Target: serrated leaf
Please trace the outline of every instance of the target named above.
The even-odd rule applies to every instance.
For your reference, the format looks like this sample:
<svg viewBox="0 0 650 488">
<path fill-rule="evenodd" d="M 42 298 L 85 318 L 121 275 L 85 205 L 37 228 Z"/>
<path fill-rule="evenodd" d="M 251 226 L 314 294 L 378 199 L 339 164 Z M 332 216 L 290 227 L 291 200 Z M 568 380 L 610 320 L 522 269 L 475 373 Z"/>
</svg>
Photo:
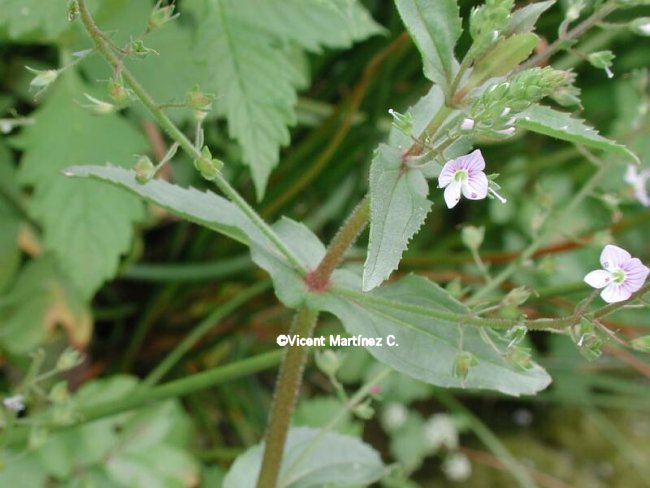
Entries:
<svg viewBox="0 0 650 488">
<path fill-rule="evenodd" d="M 517 125 L 522 128 L 558 139 L 617 154 L 638 164 L 639 158 L 623 145 L 602 136 L 594 129 L 586 125 L 583 120 L 572 118 L 568 113 L 557 111 L 548 107 L 536 104 L 521 112 L 517 118 Z"/>
<path fill-rule="evenodd" d="M 282 44 L 289 41 L 303 43 L 305 48 L 315 50 L 322 46 L 343 46 L 376 32 L 376 26 L 370 23 L 358 3 L 340 0 L 289 2 L 275 0 L 261 3 L 252 1 L 242 4 L 241 0 L 203 1 L 190 2 L 191 10 L 199 20 L 196 51 L 200 60 L 204 62 L 211 85 L 205 88 L 219 95 L 215 105 L 216 113 L 227 118 L 230 137 L 236 138 L 243 150 L 243 162 L 250 167 L 258 198 L 263 196 L 269 175 L 278 162 L 280 147 L 287 145 L 290 139 L 288 128 L 296 123 L 295 107 L 297 100 L 296 89 L 304 84 L 304 76 L 295 66 Z M 293 20 L 291 24 L 298 30 L 287 29 L 287 16 Z M 353 26 L 344 12 L 352 12 Z M 333 24 L 339 28 L 336 35 L 331 34 Z"/>
<path fill-rule="evenodd" d="M 399 264 L 402 254 L 411 238 L 421 227 L 431 207 L 431 202 L 427 199 L 428 187 L 426 179 L 419 169 L 405 169 L 402 159 L 402 151 L 398 149 L 382 144 L 378 149 L 373 160 L 370 172 L 370 238 L 367 258 L 364 265 L 363 290 L 368 291 L 380 285 Z"/>
<path fill-rule="evenodd" d="M 308 290 L 301 278 L 283 256 L 278 253 L 274 246 L 240 210 L 226 199 L 209 191 L 201 192 L 191 188 L 187 189 L 161 180 L 152 180 L 142 185 L 136 181 L 134 172 L 114 167 L 80 166 L 66 169 L 66 174 L 71 176 L 90 177 L 113 183 L 127 189 L 148 201 L 156 204 L 185 219 L 227 235 L 251 247 L 254 262 L 270 273 L 274 281 L 276 294 L 285 305 L 293 308 L 303 302 Z M 313 233 L 302 224 L 284 218 L 273 226 L 276 232 L 286 245 L 297 257 L 307 269 L 315 268 L 326 251 L 324 246 Z"/>
<path fill-rule="evenodd" d="M 530 56 L 538 42 L 538 38 L 535 34 L 529 33 L 523 33 L 521 34 L 516 34 L 501 40 L 484 56 L 477 61 L 467 84 L 468 89 L 478 86 L 486 80 L 492 77 L 502 76 L 507 74 Z"/>
<path fill-rule="evenodd" d="M 440 85 L 446 93 L 454 74 L 456 62 L 454 56 L 454 47 L 462 31 L 462 27 L 457 2 L 453 0 L 396 0 L 396 6 L 405 25 L 423 58 L 424 74 L 427 78 Z"/>
<path fill-rule="evenodd" d="M 505 33 L 507 35 L 519 33 L 524 33 L 533 30 L 540 16 L 554 4 L 556 0 L 545 0 L 547 1 L 538 2 L 527 5 L 514 11 L 511 16 Z"/>
<path fill-rule="evenodd" d="M 79 347 L 86 346 L 92 334 L 92 321 L 89 310 L 76 289 L 68 283 L 69 279 L 61 273 L 52 256 L 45 256 L 27 264 L 21 272 L 13 285 L 6 295 L 0 297 L 0 315 L 3 319 L 0 325 L 0 340 L 3 348 L 15 354 L 24 354 L 32 351 L 44 342 L 53 329 L 58 326 L 63 327 L 72 343 Z"/>
<path fill-rule="evenodd" d="M 376 481 L 386 473 L 386 469 L 378 453 L 372 448 L 358 439 L 331 432 L 321 435 L 321 430 L 302 427 L 290 429 L 287 440 L 278 485 L 283 488 L 304 488 L 316 486 L 337 485 L 369 485 Z M 260 468 L 264 445 L 260 444 L 248 450 L 234 462 L 224 481 L 224 488 L 255 488 Z M 311 447 L 314 440 L 319 441 Z"/>
<path fill-rule="evenodd" d="M 370 293 L 361 293 L 359 277 L 343 269 L 334 273 L 334 285 L 327 293 L 309 296 L 309 305 L 336 315 L 350 334 L 366 337 L 386 337 L 391 334 L 395 336 L 396 346 L 368 347 L 368 351 L 378 360 L 409 376 L 431 384 L 443 387 L 461 387 L 496 390 L 510 395 L 533 394 L 545 388 L 551 380 L 547 373 L 535 363 L 530 369 L 523 370 L 509 363 L 489 345 L 482 338 L 477 327 L 467 326 L 461 328 L 453 318 L 469 314 L 469 310 L 440 287 L 422 277 L 409 276 L 393 284 L 386 285 Z M 470 368 L 468 376 L 464 380 L 452 374 L 452 366 L 457 355 L 461 350 L 461 333 L 462 337 L 462 350 L 470 353 L 478 358 L 479 364 Z M 491 338 L 498 347 L 505 348 L 506 343 L 495 336 Z"/>
<path fill-rule="evenodd" d="M 148 149 L 145 137 L 133 126 L 119 115 L 93 116 L 78 104 L 87 88 L 72 73 L 59 81 L 44 105 L 33 114 L 34 124 L 26 128 L 16 140 L 16 144 L 24 149 L 19 176 L 22 182 L 35 187 L 30 212 L 43 226 L 45 248 L 53 251 L 83 295 L 90 298 L 103 282 L 115 275 L 120 258 L 130 247 L 133 223 L 143 219 L 143 206 L 139 200 L 118 189 L 92 182 L 74 181 L 60 174 L 61 169 L 73 164 L 114 162 L 123 165 L 132 164 L 134 154 Z"/>
</svg>

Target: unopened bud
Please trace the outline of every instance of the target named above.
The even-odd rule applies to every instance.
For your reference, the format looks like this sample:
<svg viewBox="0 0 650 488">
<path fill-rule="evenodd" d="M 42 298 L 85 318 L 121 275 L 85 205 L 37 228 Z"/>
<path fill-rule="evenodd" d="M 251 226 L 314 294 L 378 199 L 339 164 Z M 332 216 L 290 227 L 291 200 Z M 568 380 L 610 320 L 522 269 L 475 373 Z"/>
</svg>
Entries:
<svg viewBox="0 0 650 488">
<path fill-rule="evenodd" d="M 178 14 L 174 15 L 175 4 L 162 6 L 162 1 L 159 1 L 154 8 L 150 15 L 148 23 L 147 31 L 150 32 L 160 28 L 170 21 L 177 17 Z"/>
<path fill-rule="evenodd" d="M 480 247 L 484 239 L 485 231 L 485 227 L 465 226 L 461 232 L 461 239 L 463 243 L 466 247 L 472 251 L 477 251 Z"/>
<path fill-rule="evenodd" d="M 515 346 L 508 348 L 505 358 L 509 363 L 523 370 L 529 369 L 532 365 L 531 349 L 526 347 L 518 346 Z"/>
<path fill-rule="evenodd" d="M 643 18 L 638 18 L 631 22 L 629 25 L 630 30 L 635 33 L 639 35 L 646 36 L 650 36 L 650 17 L 641 17 Z"/>
<path fill-rule="evenodd" d="M 402 114 L 392 109 L 389 109 L 388 112 L 393 118 L 392 125 L 397 129 L 407 135 L 412 135 L 413 127 L 413 119 L 411 113 Z"/>
<path fill-rule="evenodd" d="M 336 352 L 331 349 L 327 349 L 323 351 L 317 351 L 315 357 L 315 361 L 318 368 L 322 371 L 329 376 L 333 376 L 338 370 L 341 364 L 340 358 Z"/>
<path fill-rule="evenodd" d="M 464 380 L 468 375 L 470 369 L 479 363 L 478 358 L 473 354 L 469 352 L 465 351 L 460 351 L 456 356 L 452 369 L 453 376 L 460 378 Z"/>
<path fill-rule="evenodd" d="M 73 348 L 67 347 L 59 357 L 56 364 L 56 369 L 59 371 L 66 371 L 72 369 L 81 364 L 83 360 L 83 356 L 80 352 Z"/>
<path fill-rule="evenodd" d="M 79 9 L 78 5 L 77 0 L 68 0 L 67 8 L 68 20 L 71 22 L 75 20 L 78 17 L 79 13 Z"/>
<path fill-rule="evenodd" d="M 110 114 L 116 111 L 117 107 L 111 103 L 100 100 L 86 93 L 84 95 L 90 103 L 83 106 L 98 115 L 105 115 Z"/>
<path fill-rule="evenodd" d="M 194 161 L 194 166 L 200 173 L 202 177 L 208 180 L 214 180 L 223 167 L 223 162 L 217 159 L 212 158 L 212 156 L 207 146 L 204 146 L 202 152 L 202 156 Z"/>
<path fill-rule="evenodd" d="M 58 77 L 60 71 L 51 69 L 49 70 L 37 70 L 32 68 L 28 66 L 24 66 L 27 70 L 36 75 L 30 82 L 30 90 L 35 91 L 37 96 L 50 86 Z"/>
<path fill-rule="evenodd" d="M 143 184 L 148 182 L 154 177 L 156 169 L 153 163 L 148 156 L 143 155 L 138 158 L 133 169 L 137 175 L 135 177 L 137 182 Z"/>
<path fill-rule="evenodd" d="M 597 333 L 594 324 L 586 317 L 582 317 L 579 323 L 575 325 L 571 331 L 574 340 L 581 354 L 589 360 L 597 359 L 602 354 L 602 340 Z"/>
<path fill-rule="evenodd" d="M 506 305 L 514 306 L 518 306 L 526 302 L 530 296 L 531 292 L 524 286 L 513 288 L 504 298 L 502 302 Z"/>
<path fill-rule="evenodd" d="M 200 111 L 209 111 L 212 107 L 212 102 L 215 98 L 215 96 L 211 94 L 203 93 L 199 88 L 197 84 L 186 94 L 186 103 L 189 108 Z"/>
<path fill-rule="evenodd" d="M 366 401 L 354 407 L 353 412 L 356 416 L 362 419 L 367 420 L 373 417 L 375 412 L 374 408 L 370 404 L 371 400 L 367 399 Z"/>
<path fill-rule="evenodd" d="M 153 49 L 146 47 L 141 39 L 135 39 L 130 42 L 127 47 L 126 51 L 129 56 L 133 56 L 143 58 L 151 54 L 158 54 L 158 52 Z"/>
<path fill-rule="evenodd" d="M 614 75 L 611 70 L 612 62 L 615 56 L 612 51 L 606 50 L 592 53 L 588 56 L 588 60 L 591 65 L 599 69 L 604 69 L 606 72 L 608 77 L 610 78 Z"/>
<path fill-rule="evenodd" d="M 125 105 L 128 101 L 130 97 L 130 91 L 125 86 L 121 76 L 109 79 L 107 88 L 109 96 L 116 104 L 120 106 Z"/>
</svg>

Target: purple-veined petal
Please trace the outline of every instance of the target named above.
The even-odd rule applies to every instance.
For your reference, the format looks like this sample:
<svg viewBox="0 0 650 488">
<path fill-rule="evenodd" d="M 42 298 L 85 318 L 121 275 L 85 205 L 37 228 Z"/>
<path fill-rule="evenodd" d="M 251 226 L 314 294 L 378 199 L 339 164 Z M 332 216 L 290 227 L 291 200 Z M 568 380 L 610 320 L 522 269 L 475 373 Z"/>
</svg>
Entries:
<svg viewBox="0 0 650 488">
<path fill-rule="evenodd" d="M 584 280 L 588 285 L 598 289 L 603 288 L 608 285 L 611 281 L 611 276 L 609 272 L 604 270 L 596 270 L 587 274 L 584 278 Z"/>
<path fill-rule="evenodd" d="M 486 198 L 488 190 L 488 179 L 484 172 L 478 172 L 468 177 L 467 181 L 462 183 L 462 193 L 466 198 L 474 200 L 482 199 Z"/>
<path fill-rule="evenodd" d="M 457 170 L 461 169 L 459 164 L 457 164 L 457 160 L 449 160 L 444 166 L 438 178 L 438 184 L 440 188 L 444 188 L 448 186 L 452 181 Z"/>
<path fill-rule="evenodd" d="M 643 264 L 638 258 L 632 258 L 626 265 L 624 269 L 626 274 L 625 283 L 633 293 L 642 287 L 650 273 L 650 269 Z"/>
<path fill-rule="evenodd" d="M 480 150 L 476 149 L 468 155 L 462 156 L 456 159 L 462 164 L 462 168 L 469 170 L 470 172 L 477 171 L 483 171 L 485 168 L 485 161 Z"/>
<path fill-rule="evenodd" d="M 461 191 L 461 183 L 457 181 L 452 181 L 446 188 L 444 192 L 444 198 L 447 205 L 450 209 L 456 206 L 456 205 L 460 199 Z"/>
<path fill-rule="evenodd" d="M 609 270 L 616 268 L 620 268 L 624 269 L 626 264 L 631 258 L 630 253 L 623 249 L 614 245 L 606 245 L 601 254 L 600 261 L 604 269 Z"/>
<path fill-rule="evenodd" d="M 611 283 L 603 289 L 600 295 L 605 302 L 610 303 L 614 303 L 626 300 L 631 297 L 631 292 L 623 286 Z"/>
</svg>

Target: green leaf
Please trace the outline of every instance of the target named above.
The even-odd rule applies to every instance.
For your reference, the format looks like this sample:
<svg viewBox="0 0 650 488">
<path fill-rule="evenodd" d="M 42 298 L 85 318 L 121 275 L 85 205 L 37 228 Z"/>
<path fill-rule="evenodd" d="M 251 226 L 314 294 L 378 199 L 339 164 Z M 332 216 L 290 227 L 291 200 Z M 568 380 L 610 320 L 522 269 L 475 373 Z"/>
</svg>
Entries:
<svg viewBox="0 0 650 488">
<path fill-rule="evenodd" d="M 479 85 L 489 78 L 502 76 L 507 74 L 530 56 L 537 44 L 538 38 L 535 34 L 529 33 L 524 33 L 520 34 L 516 34 L 501 40 L 484 56 L 477 61 L 467 85 L 468 90 Z"/>
<path fill-rule="evenodd" d="M 368 485 L 376 481 L 386 473 L 386 469 L 378 453 L 368 445 L 355 438 L 331 432 L 321 435 L 321 430 L 297 426 L 289 431 L 284 453 L 278 486 L 285 488 L 302 488 L 332 484 L 339 485 Z M 247 451 L 235 461 L 224 481 L 223 488 L 255 488 L 260 468 L 264 445 L 260 444 Z"/>
<path fill-rule="evenodd" d="M 22 452 L 20 458 L 25 457 L 24 463 L 28 466 L 33 459 L 56 486 L 108 486 L 126 487 L 137 486 L 196 486 L 198 479 L 198 464 L 187 452 L 187 443 L 191 434 L 191 422 L 177 401 L 166 401 L 137 411 L 120 414 L 51 434 L 44 445 L 34 450 Z M 105 380 L 95 380 L 82 386 L 72 399 L 72 409 L 122 398 L 139 387 L 134 377 L 117 375 Z M 0 486 L 22 486 L 7 484 L 13 477 L 13 469 L 0 471 Z"/>
<path fill-rule="evenodd" d="M 496 390 L 510 395 L 532 394 L 544 389 L 550 382 L 550 376 L 539 366 L 534 363 L 530 369 L 522 370 L 510 364 L 482 338 L 478 328 L 470 326 L 461 327 L 457 324 L 469 311 L 464 305 L 454 299 L 444 289 L 421 277 L 409 276 L 393 284 L 386 285 L 370 293 L 361 293 L 358 276 L 345 270 L 340 270 L 334 273 L 334 285 L 326 294 L 310 295 L 308 304 L 312 307 L 332 313 L 340 319 L 348 333 L 365 337 L 385 337 L 394 334 L 397 346 L 367 347 L 368 351 L 378 360 L 407 375 L 431 384 L 443 387 L 460 387 Z M 472 367 L 464 381 L 451 373 L 456 356 L 462 350 L 470 353 L 478 358 L 479 363 Z M 493 335 L 492 340 L 501 350 L 505 350 L 506 342 Z"/>
<path fill-rule="evenodd" d="M 290 139 L 288 127 L 296 123 L 295 107 L 297 100 L 296 89 L 304 85 L 304 74 L 293 64 L 294 57 L 282 45 L 288 42 L 296 42 L 308 49 L 316 50 L 322 46 L 337 47 L 346 46 L 377 31 L 376 26 L 356 1 L 329 0 L 289 1 L 271 0 L 266 2 L 227 0 L 217 2 L 206 0 L 190 2 L 191 10 L 199 20 L 196 51 L 213 83 L 205 88 L 219 95 L 215 105 L 216 113 L 227 118 L 230 136 L 237 139 L 243 150 L 243 162 L 250 167 L 258 197 L 263 196 L 269 175 L 278 162 L 280 147 L 288 144 Z M 293 29 L 286 29 L 289 21 Z M 333 25 L 337 33 L 332 35 Z"/>
<path fill-rule="evenodd" d="M 29 35 L 40 34 L 46 38 L 53 38 L 70 27 L 67 17 L 66 0 L 49 0 L 45 2 L 38 0 L 0 0 L 0 30 L 6 30 L 10 39 L 19 39 Z"/>
<path fill-rule="evenodd" d="M 192 188 L 187 189 L 161 180 L 152 180 L 142 185 L 136 181 L 134 172 L 115 167 L 79 166 L 66 169 L 66 174 L 71 176 L 92 177 L 121 186 L 185 219 L 227 235 L 251 247 L 254 262 L 271 274 L 278 297 L 286 306 L 295 307 L 302 303 L 308 291 L 303 281 L 286 259 L 277 252 L 275 247 L 237 207 L 222 197 L 210 192 L 200 192 Z M 287 246 L 303 263 L 307 269 L 315 269 L 325 252 L 324 246 L 313 233 L 302 224 L 284 218 L 274 225 L 274 229 Z"/>
<path fill-rule="evenodd" d="M 0 297 L 0 314 L 3 318 L 0 328 L 0 340 L 3 348 L 15 354 L 24 354 L 33 350 L 44 342 L 53 329 L 57 326 L 63 327 L 67 333 L 70 341 L 81 348 L 88 343 L 92 333 L 92 322 L 89 310 L 76 289 L 69 282 L 69 278 L 61 273 L 54 259 L 48 255 L 28 263 L 20 273 L 13 286 L 5 295 Z"/>
<path fill-rule="evenodd" d="M 457 2 L 453 0 L 396 0 L 396 4 L 401 17 L 405 25 L 422 56 L 425 76 L 442 87 L 443 91 L 447 91 L 455 73 L 456 63 L 454 56 L 454 47 L 462 31 L 462 27 Z"/>
<path fill-rule="evenodd" d="M 428 185 L 422 171 L 413 168 L 405 169 L 401 150 L 382 144 L 378 149 L 373 160 L 370 172 L 370 238 L 367 258 L 364 265 L 363 290 L 368 291 L 380 285 L 398 265 L 402 254 L 412 236 L 420 229 L 431 207 L 431 202 L 427 199 Z"/>
<path fill-rule="evenodd" d="M 599 135 L 596 130 L 586 125 L 583 120 L 572 118 L 568 113 L 557 111 L 548 107 L 536 104 L 521 112 L 517 118 L 517 125 L 522 128 L 558 139 L 604 151 L 609 151 L 639 164 L 639 158 L 623 145 Z"/>
<path fill-rule="evenodd" d="M 538 2 L 527 5 L 514 11 L 511 16 L 505 33 L 506 35 L 529 32 L 533 30 L 540 16 L 554 4 L 556 0 L 545 0 L 547 1 Z"/>
<path fill-rule="evenodd" d="M 308 427 L 319 428 L 324 427 L 330 423 L 334 418 L 338 416 L 344 407 L 339 400 L 331 396 L 320 396 L 311 398 L 302 398 L 298 404 L 294 413 L 293 420 L 294 425 L 301 427 Z M 362 426 L 359 422 L 355 420 L 350 412 L 346 411 L 343 417 L 338 421 L 334 430 L 339 433 L 354 436 L 360 436 L 362 432 Z"/>
<path fill-rule="evenodd" d="M 24 149 L 19 176 L 23 182 L 34 187 L 31 214 L 43 226 L 45 248 L 53 251 L 74 282 L 86 297 L 91 297 L 104 281 L 115 275 L 120 256 L 130 249 L 133 224 L 143 218 L 143 207 L 140 201 L 120 190 L 93 182 L 74 181 L 60 174 L 60 170 L 70 165 L 81 163 L 102 163 L 109 160 L 121 165 L 132 164 L 134 154 L 147 149 L 146 141 L 138 130 L 119 115 L 93 116 L 78 104 L 87 88 L 71 73 L 59 81 L 44 105 L 33 116 L 35 123 L 26 128 L 16 140 L 17 145 Z"/>
</svg>

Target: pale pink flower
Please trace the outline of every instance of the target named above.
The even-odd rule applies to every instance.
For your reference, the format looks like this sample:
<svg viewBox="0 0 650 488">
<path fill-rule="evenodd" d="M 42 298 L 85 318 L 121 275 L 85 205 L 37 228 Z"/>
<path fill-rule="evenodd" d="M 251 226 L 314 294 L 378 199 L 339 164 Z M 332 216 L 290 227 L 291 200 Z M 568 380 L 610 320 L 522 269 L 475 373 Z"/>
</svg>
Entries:
<svg viewBox="0 0 650 488">
<path fill-rule="evenodd" d="M 583 279 L 589 285 L 598 289 L 602 289 L 601 296 L 603 300 L 609 303 L 619 302 L 629 299 L 631 295 L 643 286 L 650 271 L 638 258 L 634 258 L 626 250 L 614 245 L 606 245 L 601 254 L 600 261 L 603 269 L 590 272 Z"/>
<path fill-rule="evenodd" d="M 467 198 L 473 200 L 477 200 L 486 198 L 488 191 L 488 179 L 484 171 L 485 167 L 485 162 L 483 157 L 481 151 L 477 149 L 471 153 L 449 161 L 444 166 L 439 176 L 439 188 L 445 188 L 444 194 L 444 198 L 448 208 L 452 208 L 459 202 L 461 194 Z"/>
<path fill-rule="evenodd" d="M 648 180 L 650 180 L 650 169 L 646 169 L 640 172 L 635 165 L 629 165 L 625 174 L 624 179 L 626 182 L 632 186 L 636 199 L 643 205 L 647 207 L 650 206 L 650 196 L 648 195 L 647 184 Z"/>
</svg>

